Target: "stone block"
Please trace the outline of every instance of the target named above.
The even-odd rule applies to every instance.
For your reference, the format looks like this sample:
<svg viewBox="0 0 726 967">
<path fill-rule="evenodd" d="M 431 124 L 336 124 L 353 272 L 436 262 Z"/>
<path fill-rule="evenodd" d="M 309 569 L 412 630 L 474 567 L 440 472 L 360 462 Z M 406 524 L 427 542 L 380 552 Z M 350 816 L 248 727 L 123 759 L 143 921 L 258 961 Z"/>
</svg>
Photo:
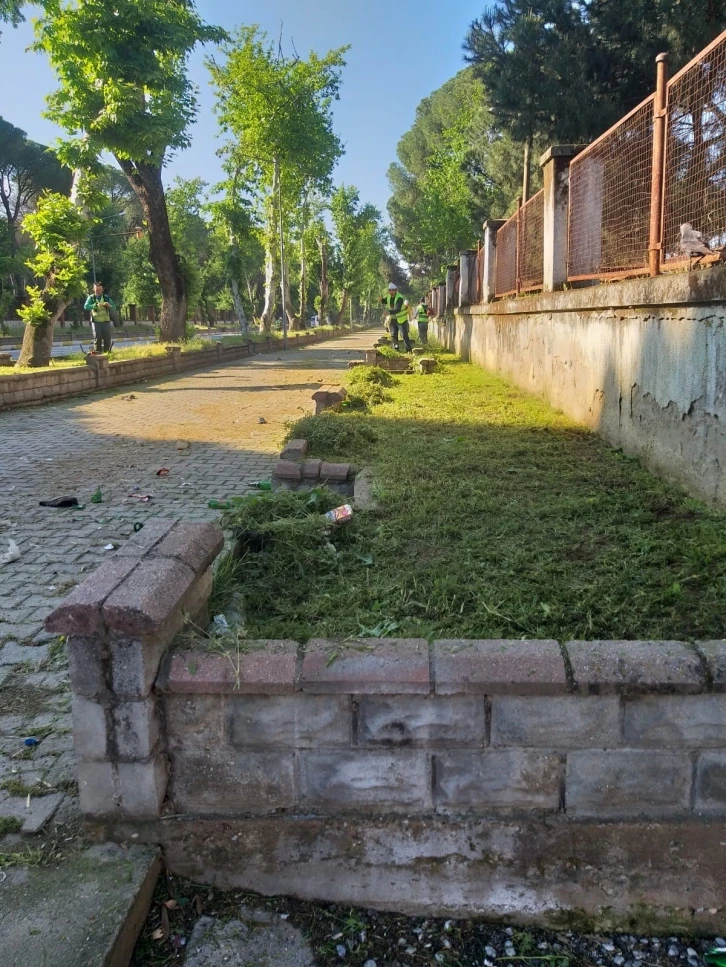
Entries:
<svg viewBox="0 0 726 967">
<path fill-rule="evenodd" d="M 186 565 L 197 575 L 203 575 L 212 564 L 224 546 L 224 536 L 221 529 L 210 523 L 179 522 L 153 550 L 153 556 L 173 558 Z"/>
<path fill-rule="evenodd" d="M 105 629 L 102 611 L 105 602 L 133 572 L 139 563 L 136 557 L 110 559 L 94 572 L 81 584 L 74 588 L 58 607 L 45 619 L 44 626 L 47 631 L 56 634 L 75 635 L 87 637 L 102 634 Z"/>
<path fill-rule="evenodd" d="M 171 756 L 172 778 L 171 798 L 176 811 L 237 816 L 247 814 L 262 815 L 293 807 L 296 797 L 294 753 L 262 753 L 244 752 L 224 747 L 211 752 L 188 750 L 178 751 Z"/>
<path fill-rule="evenodd" d="M 172 518 L 160 517 L 151 517 L 137 533 L 131 534 L 128 539 L 121 546 L 116 553 L 116 557 L 142 557 L 158 546 L 177 522 Z"/>
<path fill-rule="evenodd" d="M 117 704 L 112 711 L 114 730 L 114 758 L 123 761 L 135 761 L 152 757 L 160 738 L 160 728 L 155 698 L 150 697 L 139 701 Z"/>
<path fill-rule="evenodd" d="M 355 475 L 354 484 L 354 492 L 353 501 L 355 508 L 359 510 L 375 512 L 380 509 L 380 505 L 374 493 L 375 480 L 372 468 L 363 468 Z"/>
<path fill-rule="evenodd" d="M 273 474 L 274 477 L 280 480 L 287 480 L 295 482 L 299 482 L 302 478 L 302 468 L 300 464 L 289 460 L 280 460 L 276 465 Z"/>
<path fill-rule="evenodd" d="M 711 640 L 696 643 L 696 647 L 704 657 L 707 663 L 712 681 L 714 691 L 719 692 L 726 692 L 726 640 Z"/>
<path fill-rule="evenodd" d="M 323 462 L 319 459 L 309 459 L 304 461 L 302 475 L 304 480 L 318 480 L 320 475 L 320 470 Z"/>
<path fill-rule="evenodd" d="M 473 694 L 554 695 L 566 693 L 567 683 L 564 661 L 558 643 L 552 640 L 493 640 L 441 640 L 433 643 L 433 659 L 435 687 L 437 694 Z"/>
<path fill-rule="evenodd" d="M 323 748 L 350 747 L 352 742 L 352 711 L 350 698 L 346 696 L 309 695 L 299 693 L 294 695 L 276 696 L 242 696 L 229 698 L 229 734 L 232 745 L 241 748 Z"/>
<path fill-rule="evenodd" d="M 157 675 L 160 662 L 166 646 L 164 642 L 144 641 L 115 633 L 110 636 L 110 664 L 112 688 L 115 695 L 122 698 L 137 698 L 146 696 L 150 693 Z"/>
<path fill-rule="evenodd" d="M 90 762 L 79 760 L 77 764 L 79 795 L 81 812 L 87 817 L 107 817 L 118 815 L 120 811 L 120 790 L 118 784 L 115 767 L 111 762 Z"/>
<path fill-rule="evenodd" d="M 296 687 L 298 643 L 287 640 L 272 640 L 256 641 L 252 640 L 244 643 L 246 650 L 231 661 L 227 656 L 211 654 L 204 651 L 178 651 L 171 654 L 160 678 L 159 687 L 164 691 L 180 694 L 209 694 L 222 693 L 274 695 L 294 692 Z"/>
<path fill-rule="evenodd" d="M 702 753 L 698 758 L 695 785 L 695 809 L 697 813 L 710 816 L 726 817 L 726 751 Z"/>
<path fill-rule="evenodd" d="M 565 646 L 569 655 L 576 690 L 592 694 L 643 692 L 694 693 L 704 690 L 705 679 L 701 662 L 694 648 L 683 642 L 671 641 L 571 641 Z"/>
<path fill-rule="evenodd" d="M 166 793 L 168 778 L 168 769 L 166 756 L 158 755 L 149 762 L 121 762 L 117 764 L 118 786 L 120 793 L 122 810 L 125 817 L 136 819 L 153 819 L 159 816 Z"/>
<path fill-rule="evenodd" d="M 68 639 L 68 652 L 70 679 L 72 688 L 74 693 L 88 698 L 94 698 L 104 694 L 109 690 L 106 676 L 107 662 L 107 648 L 102 638 L 73 636 Z"/>
<path fill-rule="evenodd" d="M 106 600 L 102 609 L 103 619 L 107 627 L 131 637 L 153 634 L 161 629 L 180 609 L 182 603 L 197 577 L 189 567 L 175 560 L 156 558 L 143 558 L 129 575 Z"/>
<path fill-rule="evenodd" d="M 425 810 L 431 808 L 431 784 L 429 759 L 424 753 L 403 751 L 393 754 L 378 752 L 341 751 L 337 752 L 313 752 L 305 754 L 302 763 L 303 800 L 312 809 L 326 809 L 334 811 L 382 809 L 397 811 Z"/>
<path fill-rule="evenodd" d="M 561 749 L 603 748 L 621 745 L 620 699 L 616 696 L 592 697 L 560 696 L 497 696 L 492 701 L 491 746 L 511 746 Z"/>
<path fill-rule="evenodd" d="M 558 810 L 560 806 L 562 778 L 564 770 L 563 758 L 556 754 L 530 750 L 513 749 L 509 750 L 490 750 L 482 753 L 462 752 L 441 753 L 434 756 L 435 792 L 436 806 L 454 809 L 463 808 L 479 811 L 494 809 L 525 809 Z"/>
<path fill-rule="evenodd" d="M 568 815 L 574 817 L 610 819 L 643 817 L 650 820 L 686 813 L 690 808 L 692 766 L 689 754 L 626 749 L 609 751 L 575 751 L 567 754 L 566 805 Z"/>
<path fill-rule="evenodd" d="M 694 696 L 646 696 L 624 702 L 624 742 L 626 746 L 660 749 L 699 748 L 726 748 L 726 699 L 722 695 L 705 694 Z"/>
<path fill-rule="evenodd" d="M 472 696 L 437 697 L 433 696 L 364 696 L 359 700 L 358 741 L 362 746 L 406 746 L 426 748 L 483 747 L 487 745 L 486 706 L 484 697 Z"/>
<path fill-rule="evenodd" d="M 170 750 L 189 748 L 204 749 L 215 749 L 225 743 L 225 732 L 227 713 L 227 698 L 223 695 L 196 694 L 192 696 L 165 694 L 163 701 L 166 741 Z"/>
<path fill-rule="evenodd" d="M 320 468 L 320 479 L 322 483 L 330 482 L 339 483 L 347 481 L 350 467 L 349 464 L 335 464 L 323 462 Z"/>
<path fill-rule="evenodd" d="M 342 642 L 323 639 L 313 639 L 308 644 L 303 664 L 302 686 L 304 691 L 318 693 L 381 694 L 429 694 L 430 684 L 428 642 L 424 639 L 364 639 Z"/>
<path fill-rule="evenodd" d="M 299 462 L 305 460 L 309 448 L 308 441 L 304 439 L 294 439 L 287 442 L 280 456 L 281 460 L 286 461 L 295 461 Z"/>
<path fill-rule="evenodd" d="M 109 750 L 107 720 L 107 711 L 105 707 L 76 694 L 73 700 L 72 707 L 74 748 L 79 759 L 91 761 L 106 761 L 110 759 Z"/>
</svg>

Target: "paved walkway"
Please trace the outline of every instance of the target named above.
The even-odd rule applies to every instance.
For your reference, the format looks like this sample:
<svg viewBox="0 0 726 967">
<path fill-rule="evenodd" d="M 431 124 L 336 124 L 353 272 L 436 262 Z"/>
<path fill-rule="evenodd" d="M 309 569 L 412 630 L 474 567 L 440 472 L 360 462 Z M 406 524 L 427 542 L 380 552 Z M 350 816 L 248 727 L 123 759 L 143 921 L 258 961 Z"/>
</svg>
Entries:
<svg viewBox="0 0 726 967">
<path fill-rule="evenodd" d="M 311 395 L 322 382 L 337 381 L 375 337 L 369 330 L 313 346 L 264 356 L 182 376 L 148 382 L 61 403 L 0 414 L 0 555 L 7 549 L 7 538 L 16 542 L 22 555 L 19 561 L 0 566 L 0 816 L 19 817 L 27 832 L 38 827 L 60 802 L 55 793 L 32 799 L 29 810 L 24 786 L 58 791 L 58 797 L 73 786 L 70 704 L 63 648 L 41 629 L 43 620 L 68 590 L 115 552 L 109 546 L 123 543 L 135 526 L 156 515 L 184 519 L 215 519 L 219 514 L 207 507 L 208 500 L 246 492 L 250 482 L 269 475 L 288 423 L 313 410 Z M 39 508 L 39 500 L 74 495 L 85 507 L 82 511 Z M 26 751 L 24 737 L 43 739 L 35 752 Z M 154 495 L 148 504 L 131 497 L 131 493 Z M 104 501 L 95 505 L 90 498 L 99 487 Z M 170 471 L 167 477 L 155 476 L 162 467 Z"/>
</svg>

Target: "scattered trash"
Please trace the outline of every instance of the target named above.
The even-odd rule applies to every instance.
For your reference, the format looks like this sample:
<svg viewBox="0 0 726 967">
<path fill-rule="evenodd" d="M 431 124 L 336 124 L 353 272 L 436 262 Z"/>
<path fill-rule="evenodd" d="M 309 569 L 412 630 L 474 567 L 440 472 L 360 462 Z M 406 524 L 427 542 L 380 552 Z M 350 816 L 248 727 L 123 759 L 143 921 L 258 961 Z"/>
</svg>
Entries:
<svg viewBox="0 0 726 967">
<path fill-rule="evenodd" d="M 229 624 L 224 614 L 217 614 L 213 619 L 213 624 L 217 630 L 221 631 L 225 631 L 229 630 Z"/>
<path fill-rule="evenodd" d="M 186 450 L 190 448 L 190 443 L 186 441 L 178 441 L 176 444 L 177 451 L 182 451 Z"/>
<path fill-rule="evenodd" d="M 137 533 L 143 529 L 144 525 L 143 523 L 139 522 L 135 522 L 133 526 L 134 533 Z"/>
<path fill-rule="evenodd" d="M 263 491 L 272 491 L 272 482 L 269 480 L 261 480 L 259 481 L 251 481 L 249 484 L 250 487 Z"/>
<path fill-rule="evenodd" d="M 259 417 L 258 420 L 258 424 L 260 424 L 262 425 L 267 423 L 267 420 L 263 417 Z"/>
<path fill-rule="evenodd" d="M 94 493 L 91 498 L 91 502 L 94 504 L 99 504 L 103 502 L 103 497 L 102 492 L 99 486 Z"/>
<path fill-rule="evenodd" d="M 40 501 L 38 506 L 50 508 L 74 508 L 79 506 L 79 500 L 75 497 L 60 497 L 49 500 Z"/>
<path fill-rule="evenodd" d="M 150 502 L 153 498 L 153 494 L 130 493 L 128 496 L 131 498 L 136 499 L 144 503 Z"/>
<path fill-rule="evenodd" d="M 21 553 L 17 545 L 13 540 L 8 540 L 8 551 L 2 555 L 0 555 L 0 566 L 17 560 L 21 557 Z"/>
<path fill-rule="evenodd" d="M 711 949 L 704 957 L 705 963 L 713 967 L 726 967 L 726 946 L 722 947 L 718 946 Z"/>
<path fill-rule="evenodd" d="M 105 551 L 109 551 L 117 549 L 118 545 L 114 543 L 110 543 L 106 545 L 105 544 L 104 549 Z"/>
<path fill-rule="evenodd" d="M 324 518 L 336 525 L 337 525 L 349 522 L 353 516 L 353 507 L 349 504 L 344 505 L 324 514 Z"/>
<path fill-rule="evenodd" d="M 137 397 L 133 394 L 129 394 L 121 397 L 122 400 L 127 401 L 132 401 L 136 399 Z"/>
<path fill-rule="evenodd" d="M 223 501 L 215 499 L 211 499 L 208 503 L 208 507 L 211 509 L 228 510 L 232 508 L 232 505 L 230 501 Z"/>
<path fill-rule="evenodd" d="M 34 747 L 40 744 L 39 740 L 35 737 L 29 737 L 24 739 L 24 745 L 27 747 Z"/>
</svg>

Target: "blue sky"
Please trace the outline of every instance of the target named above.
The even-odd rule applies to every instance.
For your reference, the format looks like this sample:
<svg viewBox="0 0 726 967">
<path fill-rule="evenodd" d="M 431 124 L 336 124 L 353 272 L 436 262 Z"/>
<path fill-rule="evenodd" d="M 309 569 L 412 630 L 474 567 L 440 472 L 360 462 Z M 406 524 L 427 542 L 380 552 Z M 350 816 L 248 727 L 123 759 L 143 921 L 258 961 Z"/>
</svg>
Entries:
<svg viewBox="0 0 726 967">
<path fill-rule="evenodd" d="M 386 170 L 395 157 L 397 140 L 412 124 L 418 102 L 463 67 L 461 45 L 469 24 L 489 4 L 489 0 L 456 0 L 449 4 L 433 3 L 429 0 L 265 0 L 252 4 L 230 0 L 197 0 L 199 12 L 208 22 L 230 28 L 242 23 L 258 23 L 276 39 L 281 29 L 287 46 L 291 38 L 301 56 L 314 49 L 321 54 L 334 47 L 351 44 L 340 101 L 335 108 L 336 129 L 347 148 L 336 173 L 336 181 L 357 185 L 364 201 L 371 201 L 384 211 L 388 196 Z M 54 78 L 44 58 L 24 51 L 32 39 L 32 27 L 26 23 L 16 30 L 5 26 L 0 41 L 0 90 L 4 91 L 0 114 L 39 141 L 51 144 L 60 132 L 42 116 L 45 95 L 54 88 Z M 200 116 L 192 132 L 193 145 L 170 162 L 165 181 L 176 175 L 200 177 L 211 183 L 218 180 L 220 168 L 214 152 L 219 145 L 203 51 L 195 52 L 190 65 L 191 75 L 200 88 Z"/>
</svg>

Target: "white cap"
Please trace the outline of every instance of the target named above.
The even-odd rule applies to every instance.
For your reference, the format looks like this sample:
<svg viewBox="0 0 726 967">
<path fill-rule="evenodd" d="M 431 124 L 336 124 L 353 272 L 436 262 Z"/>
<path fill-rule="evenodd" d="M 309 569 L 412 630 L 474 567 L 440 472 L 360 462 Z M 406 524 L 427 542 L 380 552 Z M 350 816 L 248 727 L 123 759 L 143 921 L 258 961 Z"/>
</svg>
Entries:
<svg viewBox="0 0 726 967">
<path fill-rule="evenodd" d="M 388 287 L 388 290 L 391 291 L 393 290 L 397 290 L 397 286 L 395 283 L 391 282 Z"/>
</svg>

